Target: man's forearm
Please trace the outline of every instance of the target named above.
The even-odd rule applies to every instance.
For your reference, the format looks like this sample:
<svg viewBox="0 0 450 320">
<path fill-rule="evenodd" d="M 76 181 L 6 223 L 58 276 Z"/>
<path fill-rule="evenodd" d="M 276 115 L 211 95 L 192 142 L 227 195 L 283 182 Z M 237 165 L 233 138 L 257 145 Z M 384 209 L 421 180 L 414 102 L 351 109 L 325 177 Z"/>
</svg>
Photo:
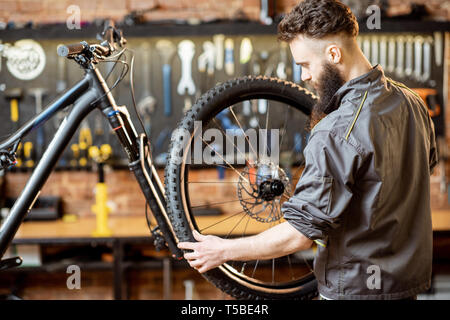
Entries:
<svg viewBox="0 0 450 320">
<path fill-rule="evenodd" d="M 287 222 L 284 222 L 254 236 L 227 240 L 224 254 L 227 260 L 243 261 L 271 259 L 287 255 L 298 251 L 307 249 L 311 247 L 312 241 L 298 231 Z"/>
</svg>

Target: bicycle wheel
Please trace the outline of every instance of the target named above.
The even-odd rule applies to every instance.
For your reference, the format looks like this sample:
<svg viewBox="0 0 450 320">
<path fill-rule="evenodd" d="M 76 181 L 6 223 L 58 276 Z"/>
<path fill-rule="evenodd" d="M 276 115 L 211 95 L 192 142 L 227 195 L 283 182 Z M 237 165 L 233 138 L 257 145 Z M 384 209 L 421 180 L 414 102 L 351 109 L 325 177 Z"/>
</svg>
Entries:
<svg viewBox="0 0 450 320">
<path fill-rule="evenodd" d="M 282 221 L 281 206 L 292 194 L 304 166 L 303 151 L 308 135 L 306 128 L 309 114 L 316 99 L 314 95 L 296 84 L 275 78 L 249 76 L 228 81 L 211 89 L 202 96 L 184 116 L 172 138 L 165 174 L 166 195 L 169 215 L 174 229 L 180 241 L 195 241 L 191 232 L 195 229 L 204 234 L 213 234 L 228 238 L 256 234 Z M 239 299 L 310 299 L 316 296 L 316 281 L 313 274 L 310 261 L 301 252 L 275 259 L 240 262 L 231 261 L 203 274 L 205 278 L 227 294 Z M 223 212 L 216 216 L 201 216 L 202 210 Z"/>
</svg>

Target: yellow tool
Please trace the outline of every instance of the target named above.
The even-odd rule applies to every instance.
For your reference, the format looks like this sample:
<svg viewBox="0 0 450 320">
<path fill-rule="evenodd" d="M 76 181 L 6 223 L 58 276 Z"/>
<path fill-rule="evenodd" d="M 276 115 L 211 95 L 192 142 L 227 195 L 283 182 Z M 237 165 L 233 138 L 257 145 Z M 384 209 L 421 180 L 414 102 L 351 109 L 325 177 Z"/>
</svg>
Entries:
<svg viewBox="0 0 450 320">
<path fill-rule="evenodd" d="M 78 161 L 80 166 L 85 167 L 88 163 L 89 148 L 92 146 L 92 137 L 91 132 L 86 123 L 80 130 L 78 147 L 79 147 L 80 156 Z"/>
<path fill-rule="evenodd" d="M 19 129 L 19 100 L 21 100 L 23 96 L 23 90 L 20 88 L 13 88 L 5 91 L 5 97 L 10 103 L 10 113 L 11 121 L 13 122 L 14 126 L 13 130 L 15 131 Z"/>
<path fill-rule="evenodd" d="M 33 168 L 35 163 L 33 157 L 33 143 L 29 141 L 24 143 L 23 152 L 24 163 L 25 167 L 29 168 Z"/>
<path fill-rule="evenodd" d="M 19 168 L 22 167 L 23 162 L 22 161 L 22 143 L 19 143 L 18 147 L 16 151 L 16 164 L 15 166 Z"/>
<path fill-rule="evenodd" d="M 92 210 L 96 215 L 96 230 L 93 231 L 93 237 L 107 237 L 112 235 L 112 232 L 108 226 L 108 214 L 110 213 L 110 209 L 107 204 L 107 187 L 105 183 L 104 174 L 104 165 L 105 161 L 109 158 L 112 153 L 112 149 L 110 145 L 104 144 L 99 148 L 96 146 L 91 146 L 89 149 L 89 156 L 96 162 L 98 166 L 99 180 L 95 187 L 96 203 L 92 206 Z"/>
<path fill-rule="evenodd" d="M 75 167 L 79 166 L 78 165 L 79 152 L 79 148 L 78 144 L 72 144 L 71 147 L 72 153 L 73 151 L 73 156 L 71 160 L 70 161 L 70 166 Z"/>
</svg>

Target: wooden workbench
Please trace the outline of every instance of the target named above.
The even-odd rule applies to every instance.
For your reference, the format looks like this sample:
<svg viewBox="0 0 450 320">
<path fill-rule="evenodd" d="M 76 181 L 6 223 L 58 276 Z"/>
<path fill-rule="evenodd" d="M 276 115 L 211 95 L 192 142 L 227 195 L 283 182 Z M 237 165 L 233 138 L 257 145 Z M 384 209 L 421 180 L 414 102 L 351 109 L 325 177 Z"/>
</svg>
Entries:
<svg viewBox="0 0 450 320">
<path fill-rule="evenodd" d="M 92 238 L 92 232 L 95 228 L 95 217 L 80 218 L 73 222 L 63 222 L 62 220 L 52 221 L 27 222 L 23 223 L 16 234 L 15 239 L 60 238 Z M 144 216 L 112 216 L 108 221 L 114 237 L 142 237 L 151 236 Z M 450 231 L 450 210 L 440 210 L 432 212 L 432 223 L 434 231 Z M 203 233 L 208 233 L 226 235 L 237 222 L 235 221 L 241 217 L 237 216 L 208 229 Z M 205 226 L 209 226 L 218 220 L 223 219 L 223 216 L 201 216 L 196 218 L 200 229 Z M 246 234 L 255 234 L 267 228 L 267 225 L 258 223 L 247 223 Z M 241 234 L 242 230 L 236 228 L 232 234 Z"/>
</svg>

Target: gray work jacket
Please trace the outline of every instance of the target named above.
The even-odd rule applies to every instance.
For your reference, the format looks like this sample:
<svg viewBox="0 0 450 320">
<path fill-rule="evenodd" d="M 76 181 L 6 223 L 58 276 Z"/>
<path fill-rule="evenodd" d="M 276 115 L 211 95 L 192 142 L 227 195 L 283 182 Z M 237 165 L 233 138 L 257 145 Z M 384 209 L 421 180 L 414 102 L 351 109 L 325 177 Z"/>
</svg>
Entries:
<svg viewBox="0 0 450 320">
<path fill-rule="evenodd" d="M 432 258 L 432 233 L 430 199 L 430 175 L 437 162 L 437 154 L 433 122 L 424 103 L 411 89 L 386 77 L 381 67 L 377 65 L 369 72 L 345 83 L 335 94 L 331 102 L 341 106 L 323 118 L 312 130 L 308 143 L 304 150 L 305 167 L 294 194 L 282 207 L 285 219 L 305 236 L 319 244 L 314 263 L 314 272 L 318 281 L 319 294 L 330 299 L 399 299 L 412 296 L 429 288 L 431 280 Z"/>
</svg>

